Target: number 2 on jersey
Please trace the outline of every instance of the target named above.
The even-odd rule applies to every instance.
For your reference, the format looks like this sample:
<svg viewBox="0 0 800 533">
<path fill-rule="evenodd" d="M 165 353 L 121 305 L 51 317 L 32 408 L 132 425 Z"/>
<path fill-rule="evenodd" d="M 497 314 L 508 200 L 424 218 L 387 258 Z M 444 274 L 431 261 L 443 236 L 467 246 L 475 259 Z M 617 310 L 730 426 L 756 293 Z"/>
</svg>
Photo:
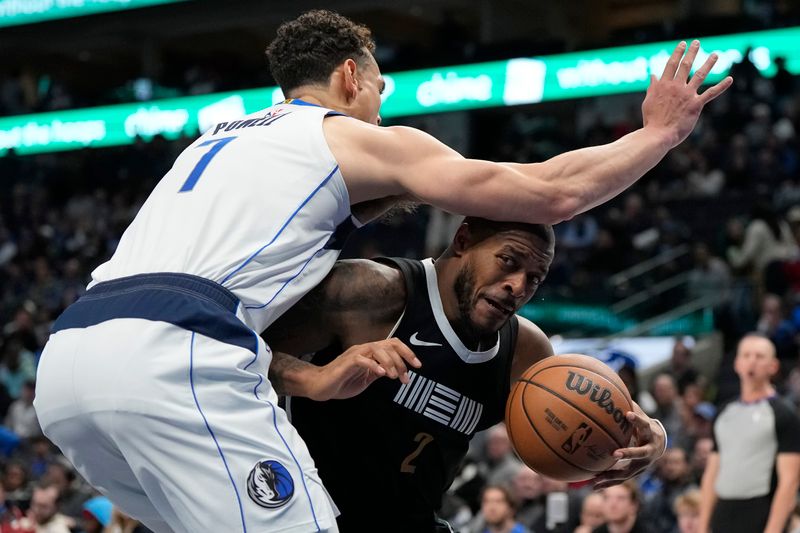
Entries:
<svg viewBox="0 0 800 533">
<path fill-rule="evenodd" d="M 213 139 L 202 143 L 197 146 L 198 148 L 204 146 L 213 145 L 201 158 L 195 166 L 187 179 L 184 183 L 179 192 L 188 192 L 192 190 L 210 162 L 221 149 L 227 144 L 237 138 L 235 137 L 225 137 L 217 139 Z"/>
<path fill-rule="evenodd" d="M 415 436 L 414 441 L 419 443 L 415 450 L 404 459 L 401 465 L 400 471 L 404 473 L 409 473 L 413 474 L 416 470 L 416 466 L 411 464 L 412 461 L 417 458 L 426 446 L 434 440 L 433 436 L 427 433 L 421 432 Z"/>
</svg>

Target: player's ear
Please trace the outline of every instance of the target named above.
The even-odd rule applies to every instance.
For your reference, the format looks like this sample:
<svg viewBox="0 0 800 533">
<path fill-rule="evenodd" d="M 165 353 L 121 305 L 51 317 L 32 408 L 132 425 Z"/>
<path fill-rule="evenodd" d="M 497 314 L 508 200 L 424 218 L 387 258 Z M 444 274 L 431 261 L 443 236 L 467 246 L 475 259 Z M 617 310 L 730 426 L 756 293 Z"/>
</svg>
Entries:
<svg viewBox="0 0 800 533">
<path fill-rule="evenodd" d="M 453 239 L 451 247 L 454 255 L 456 256 L 460 256 L 469 248 L 472 241 L 472 236 L 468 223 L 464 222 L 458 229 Z"/>
<path fill-rule="evenodd" d="M 779 373 L 780 369 L 780 362 L 777 357 L 772 357 L 770 361 L 770 377 L 774 377 Z"/>
<path fill-rule="evenodd" d="M 349 103 L 356 98 L 358 91 L 358 66 L 355 60 L 351 58 L 349 58 L 342 63 L 342 81 L 344 92 Z"/>
</svg>

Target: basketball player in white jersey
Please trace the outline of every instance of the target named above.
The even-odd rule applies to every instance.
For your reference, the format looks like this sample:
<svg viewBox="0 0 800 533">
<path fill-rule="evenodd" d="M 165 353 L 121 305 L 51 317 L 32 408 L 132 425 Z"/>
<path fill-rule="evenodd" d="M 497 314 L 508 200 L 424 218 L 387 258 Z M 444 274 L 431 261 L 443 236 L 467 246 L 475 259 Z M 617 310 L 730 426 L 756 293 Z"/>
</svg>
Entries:
<svg viewBox="0 0 800 533">
<path fill-rule="evenodd" d="M 406 197 L 462 214 L 552 224 L 594 207 L 629 187 L 690 133 L 704 105 L 730 86 L 730 78 L 698 95 L 697 90 L 716 60 L 713 54 L 687 83 L 699 43 L 677 46 L 660 79 L 653 78 L 643 105 L 644 127 L 610 144 L 567 153 L 540 164 L 504 164 L 467 159 L 423 132 L 404 127 L 378 128 L 382 82 L 369 30 L 331 12 L 313 11 L 281 26 L 268 51 L 272 72 L 290 101 L 211 128 L 183 152 L 157 186 L 123 236 L 113 257 L 95 270 L 87 293 L 57 320 L 39 363 L 36 408 L 44 433 L 56 443 L 85 478 L 125 511 L 158 532 L 299 532 L 335 529 L 335 507 L 325 492 L 308 451 L 276 403 L 276 394 L 265 377 L 272 353 L 258 334 L 324 277 L 336 261 L 341 234 L 392 203 L 386 198 Z M 372 359 L 391 376 L 400 361 L 419 364 L 406 347 L 376 345 Z"/>
</svg>

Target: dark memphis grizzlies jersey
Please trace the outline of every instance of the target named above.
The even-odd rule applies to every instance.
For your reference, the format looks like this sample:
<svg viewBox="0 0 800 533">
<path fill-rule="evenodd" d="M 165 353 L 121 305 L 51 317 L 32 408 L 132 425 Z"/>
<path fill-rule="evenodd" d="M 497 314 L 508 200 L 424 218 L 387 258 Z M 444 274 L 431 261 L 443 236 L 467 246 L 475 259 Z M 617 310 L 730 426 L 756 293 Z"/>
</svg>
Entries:
<svg viewBox="0 0 800 533">
<path fill-rule="evenodd" d="M 468 350 L 456 335 L 444 314 L 432 260 L 383 259 L 401 269 L 407 288 L 407 300 L 404 312 L 391 335 L 405 342 L 422 362 L 421 368 L 409 371 L 410 382 L 404 385 L 398 380 L 378 379 L 362 394 L 352 399 L 316 402 L 303 398 L 291 398 L 290 405 L 291 420 L 307 444 L 326 486 L 340 510 L 339 526 L 342 531 L 421 532 L 434 531 L 434 513 L 439 508 L 442 495 L 450 485 L 467 451 L 473 433 L 503 421 L 518 324 L 515 316 L 499 331 L 497 342 L 488 351 L 476 352 Z M 326 364 L 342 350 L 337 348 L 316 354 L 312 361 L 316 364 Z"/>
</svg>

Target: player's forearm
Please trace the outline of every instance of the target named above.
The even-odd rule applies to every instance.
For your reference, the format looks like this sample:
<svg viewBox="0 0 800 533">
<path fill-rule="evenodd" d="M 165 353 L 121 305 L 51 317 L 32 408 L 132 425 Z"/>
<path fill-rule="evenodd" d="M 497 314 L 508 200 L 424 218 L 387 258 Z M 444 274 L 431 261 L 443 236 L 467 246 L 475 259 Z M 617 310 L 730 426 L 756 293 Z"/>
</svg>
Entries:
<svg viewBox="0 0 800 533">
<path fill-rule="evenodd" d="M 764 531 L 766 533 L 783 533 L 785 525 L 790 515 L 796 504 L 796 497 L 799 484 L 797 479 L 785 480 L 781 480 L 779 475 L 778 485 L 772 501 L 768 521 Z"/>
<path fill-rule="evenodd" d="M 641 128 L 609 144 L 580 149 L 562 154 L 542 163 L 526 165 L 522 164 L 512 165 L 524 174 L 543 180 L 556 187 L 554 202 L 564 205 L 565 218 L 584 212 L 603 203 L 616 196 L 629 187 L 662 160 L 672 146 L 669 133 L 653 128 Z M 537 190 L 530 190 L 531 194 L 536 194 Z"/>
<path fill-rule="evenodd" d="M 309 397 L 313 396 L 313 382 L 319 371 L 319 367 L 288 354 L 281 352 L 275 351 L 269 368 L 268 375 L 270 381 L 277 394 L 282 395 Z"/>
</svg>

